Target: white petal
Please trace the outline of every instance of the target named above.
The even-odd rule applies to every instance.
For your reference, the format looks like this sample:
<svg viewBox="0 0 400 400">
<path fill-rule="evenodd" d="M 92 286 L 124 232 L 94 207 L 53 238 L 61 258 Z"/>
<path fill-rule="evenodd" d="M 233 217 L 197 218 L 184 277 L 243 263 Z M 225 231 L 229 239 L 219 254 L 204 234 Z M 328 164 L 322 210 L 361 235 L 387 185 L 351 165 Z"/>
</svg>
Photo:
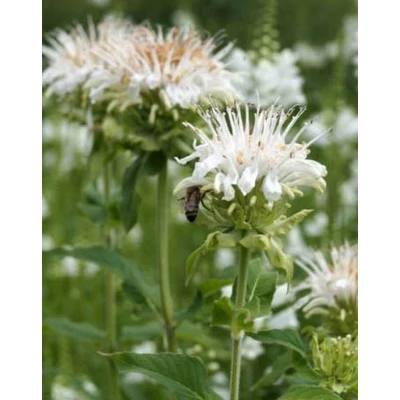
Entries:
<svg viewBox="0 0 400 400">
<path fill-rule="evenodd" d="M 244 195 L 245 195 L 251 191 L 255 186 L 256 181 L 258 174 L 258 169 L 252 166 L 248 167 L 246 167 L 241 176 L 238 182 L 238 186 Z"/>
<path fill-rule="evenodd" d="M 271 173 L 270 172 L 264 180 L 262 187 L 263 192 L 266 198 L 268 199 L 269 203 L 275 202 L 275 201 L 279 200 L 282 194 L 282 188 L 278 180 L 278 178 L 275 174 Z"/>
<path fill-rule="evenodd" d="M 193 176 L 194 177 L 198 179 L 204 177 L 205 175 L 216 167 L 217 167 L 221 160 L 220 156 L 216 154 L 213 154 L 204 160 L 196 163 L 194 171 Z"/>
</svg>

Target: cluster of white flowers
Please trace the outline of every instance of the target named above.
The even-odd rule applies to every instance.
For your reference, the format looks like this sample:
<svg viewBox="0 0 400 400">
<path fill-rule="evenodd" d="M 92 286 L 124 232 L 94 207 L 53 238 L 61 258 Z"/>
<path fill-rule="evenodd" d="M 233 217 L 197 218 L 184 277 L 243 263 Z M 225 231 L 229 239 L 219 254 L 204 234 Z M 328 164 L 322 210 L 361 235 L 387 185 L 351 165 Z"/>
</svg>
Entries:
<svg viewBox="0 0 400 400">
<path fill-rule="evenodd" d="M 298 42 L 294 47 L 294 53 L 299 63 L 300 64 L 310 68 L 322 68 L 329 62 L 336 59 L 339 55 L 343 56 L 345 61 L 351 64 L 355 67 L 355 76 L 357 76 L 358 60 L 358 20 L 357 16 L 351 16 L 344 19 L 343 30 L 343 37 L 341 41 L 337 40 L 329 42 L 322 46 L 316 46 L 303 42 Z"/>
<path fill-rule="evenodd" d="M 206 185 L 212 183 L 216 193 L 222 192 L 224 200 L 231 201 L 235 196 L 235 185 L 245 196 L 255 188 L 257 182 L 261 182 L 261 189 L 270 206 L 284 194 L 293 197 L 296 189 L 302 186 L 312 187 L 321 193 L 325 187 L 326 168 L 318 162 L 307 159 L 311 142 L 302 144 L 296 142 L 306 127 L 301 128 L 290 142 L 286 143 L 286 138 L 293 126 L 300 117 L 302 111 L 293 116 L 289 124 L 285 124 L 289 116 L 284 111 L 273 106 L 267 110 L 256 109 L 254 116 L 254 122 L 250 123 L 250 112 L 248 104 L 244 106 L 244 117 L 242 117 L 242 108 L 238 103 L 235 108 L 228 108 L 223 112 L 214 104 L 209 111 L 200 112 L 208 127 L 212 137 L 190 124 L 185 124 L 195 132 L 201 141 L 200 145 L 194 142 L 194 153 L 182 159 L 176 159 L 181 165 L 197 159 L 192 176 L 181 181 L 175 189 L 175 193 L 179 194 L 188 187 Z"/>
<path fill-rule="evenodd" d="M 196 103 L 210 95 L 237 96 L 230 79 L 231 73 L 227 71 L 222 60 L 231 49 L 233 44 L 229 44 L 215 51 L 219 45 L 218 38 L 203 39 L 195 30 L 172 28 L 165 32 L 160 28 L 154 30 L 145 25 L 135 25 L 127 20 L 107 18 L 96 27 L 89 23 L 89 34 L 79 24 L 69 32 L 58 30 L 49 39 L 50 45 L 43 48 L 43 52 L 49 64 L 43 73 L 43 82 L 47 89 L 48 94 L 64 95 L 80 89 L 87 90 L 92 101 L 107 100 L 110 106 L 124 108 L 133 104 L 141 104 L 145 96 L 156 93 L 160 102 L 168 109 L 176 106 L 188 108 L 192 102 Z"/>
<path fill-rule="evenodd" d="M 358 293 L 358 255 L 357 246 L 352 246 L 346 244 L 339 248 L 333 248 L 331 252 L 331 263 L 329 263 L 321 252 L 316 252 L 313 257 L 308 258 L 304 257 L 298 261 L 299 266 L 308 274 L 307 278 L 295 288 L 296 292 L 302 291 L 307 289 L 311 292 L 302 298 L 298 305 L 302 308 L 306 316 L 310 317 L 315 314 L 327 314 L 329 307 L 339 308 L 338 301 L 357 301 Z"/>
<path fill-rule="evenodd" d="M 247 102 L 268 106 L 277 102 L 286 108 L 295 105 L 302 105 L 306 103 L 306 99 L 302 91 L 303 79 L 296 64 L 297 59 L 295 53 L 288 49 L 276 54 L 273 61 L 262 59 L 257 61 L 253 61 L 249 54 L 239 49 L 235 49 L 232 53 L 229 64 L 230 68 L 240 75 L 235 81 L 239 89 L 243 94 Z"/>
</svg>

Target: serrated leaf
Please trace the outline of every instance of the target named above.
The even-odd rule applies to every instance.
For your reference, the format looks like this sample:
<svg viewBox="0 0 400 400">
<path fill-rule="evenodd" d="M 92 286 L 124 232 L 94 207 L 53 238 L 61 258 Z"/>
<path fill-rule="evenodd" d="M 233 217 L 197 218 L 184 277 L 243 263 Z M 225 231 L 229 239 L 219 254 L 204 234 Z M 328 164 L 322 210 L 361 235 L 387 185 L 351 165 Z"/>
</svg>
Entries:
<svg viewBox="0 0 400 400">
<path fill-rule="evenodd" d="M 43 321 L 44 327 L 49 328 L 59 334 L 67 336 L 73 339 L 82 340 L 91 340 L 100 341 L 106 338 L 106 332 L 100 329 L 99 329 L 88 323 L 80 323 L 74 322 L 64 317 L 55 317 L 51 318 L 48 318 Z"/>
<path fill-rule="evenodd" d="M 303 219 L 313 212 L 313 210 L 307 210 L 307 209 L 296 213 L 290 217 L 280 220 L 276 220 L 273 224 L 269 225 L 265 228 L 264 233 L 272 236 L 285 235 L 295 226 L 300 223 Z"/>
<path fill-rule="evenodd" d="M 208 380 L 206 368 L 201 360 L 197 358 L 185 355 L 164 353 L 156 354 L 137 354 L 124 352 L 105 355 L 111 358 L 115 363 L 119 372 L 139 372 L 151 378 L 168 389 L 176 396 L 177 400 L 216 400 L 221 398 L 217 394 L 212 391 Z"/>
<path fill-rule="evenodd" d="M 54 256 L 70 256 L 81 260 L 93 262 L 105 267 L 120 275 L 124 279 L 144 298 L 151 309 L 156 313 L 160 303 L 157 284 L 145 275 L 137 265 L 130 260 L 124 257 L 115 251 L 99 246 L 94 246 L 92 247 L 85 247 L 69 249 L 55 249 L 45 253 Z"/>
<path fill-rule="evenodd" d="M 296 386 L 291 388 L 282 396 L 277 400 L 342 400 L 342 398 L 327 389 L 321 387 L 315 386 L 302 385 L 300 386 Z"/>
<path fill-rule="evenodd" d="M 256 333 L 250 333 L 249 336 L 256 340 L 266 344 L 275 344 L 280 345 L 295 351 L 303 357 L 306 358 L 306 348 L 297 330 L 288 328 L 286 329 L 273 329 L 264 331 L 260 331 Z"/>
<path fill-rule="evenodd" d="M 138 215 L 138 210 L 140 202 L 140 198 L 135 189 L 138 179 L 142 173 L 144 164 L 148 157 L 148 153 L 142 153 L 137 157 L 125 171 L 122 180 L 122 195 L 119 210 L 121 219 L 127 232 L 136 224 Z"/>
</svg>

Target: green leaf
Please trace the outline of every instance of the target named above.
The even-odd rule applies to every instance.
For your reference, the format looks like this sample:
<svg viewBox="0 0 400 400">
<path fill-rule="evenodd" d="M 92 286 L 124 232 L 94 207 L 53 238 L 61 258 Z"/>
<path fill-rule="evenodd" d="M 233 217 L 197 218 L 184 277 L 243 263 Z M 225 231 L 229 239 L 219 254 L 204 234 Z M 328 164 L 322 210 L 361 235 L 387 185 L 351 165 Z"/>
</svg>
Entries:
<svg viewBox="0 0 400 400">
<path fill-rule="evenodd" d="M 199 258 L 203 255 L 210 251 L 214 250 L 218 248 L 235 248 L 237 245 L 239 240 L 236 232 L 232 233 L 224 233 L 217 231 L 208 235 L 204 243 L 198 248 L 191 253 L 188 258 L 186 264 L 186 286 L 193 276 L 195 272 Z"/>
<path fill-rule="evenodd" d="M 144 164 L 148 157 L 148 153 L 142 153 L 135 159 L 129 167 L 125 170 L 122 181 L 122 196 L 119 208 L 121 219 L 127 232 L 136 224 L 138 215 L 138 210 L 140 202 L 140 198 L 135 189 L 138 179 L 142 172 Z"/>
<path fill-rule="evenodd" d="M 115 363 L 119 372 L 139 372 L 153 379 L 170 390 L 176 396 L 177 400 L 215 400 L 220 398 L 217 394 L 212 391 L 208 380 L 206 368 L 201 360 L 197 358 L 184 355 L 164 353 L 156 354 L 137 354 L 124 352 L 105 355 L 111 358 Z"/>
<path fill-rule="evenodd" d="M 251 314 L 248 309 L 244 308 L 235 309 L 234 305 L 228 297 L 222 297 L 215 301 L 213 306 L 211 318 L 211 326 L 226 326 L 231 327 L 233 336 L 239 335 L 242 330 L 249 331 L 253 331 L 253 319 L 251 318 Z"/>
<path fill-rule="evenodd" d="M 93 187 L 90 187 L 85 190 L 84 198 L 82 202 L 78 204 L 78 208 L 79 212 L 93 222 L 102 225 L 106 222 L 107 218 L 107 208 L 100 193 Z"/>
<path fill-rule="evenodd" d="M 73 339 L 82 340 L 95 340 L 100 341 L 106 338 L 106 332 L 93 326 L 93 325 L 86 323 L 77 323 L 63 317 L 54 317 L 45 319 L 43 323 L 44 327 L 49 328 L 59 334 L 68 336 Z"/>
<path fill-rule="evenodd" d="M 264 231 L 264 233 L 272 236 L 281 235 L 286 235 L 294 226 L 298 224 L 306 217 L 314 211 L 306 209 L 296 213 L 288 218 L 286 218 L 279 220 L 279 219 L 272 224 L 267 226 Z"/>
<path fill-rule="evenodd" d="M 211 326 L 231 326 L 232 321 L 233 317 L 235 311 L 234 306 L 230 299 L 227 297 L 222 297 L 215 301 L 213 306 L 211 318 Z"/>
<path fill-rule="evenodd" d="M 256 333 L 250 333 L 249 336 L 256 340 L 266 344 L 275 344 L 280 345 L 293 350 L 300 354 L 302 357 L 306 358 L 306 348 L 297 330 L 288 328 L 286 329 L 271 329 L 273 330 L 260 331 Z"/>
<path fill-rule="evenodd" d="M 94 246 L 92 247 L 85 247 L 69 249 L 55 249 L 45 253 L 54 256 L 70 256 L 81 260 L 93 262 L 103 266 L 118 274 L 129 283 L 130 287 L 135 289 L 138 296 L 142 296 L 146 301 L 150 308 L 156 313 L 160 303 L 159 297 L 159 293 L 157 288 L 157 284 L 145 275 L 138 266 L 128 259 L 116 252 L 100 246 Z"/>
<path fill-rule="evenodd" d="M 188 285 L 191 279 L 195 273 L 199 258 L 203 255 L 208 251 L 204 242 L 200 247 L 193 251 L 188 257 L 186 263 L 186 280 L 185 284 Z"/>
<path fill-rule="evenodd" d="M 342 398 L 330 391 L 324 388 L 316 386 L 300 385 L 302 386 L 296 386 L 291 388 L 282 396 L 277 400 L 342 400 Z"/>
<path fill-rule="evenodd" d="M 269 246 L 264 250 L 272 266 L 277 269 L 283 269 L 286 273 L 287 280 L 290 282 L 293 276 L 293 268 L 294 270 L 293 261 L 293 256 L 286 254 L 282 251 L 283 246 L 280 240 L 277 238 L 270 237 Z"/>
<path fill-rule="evenodd" d="M 267 370 L 261 378 L 251 387 L 250 391 L 256 391 L 261 388 L 270 386 L 274 384 L 291 366 L 292 360 L 292 352 L 287 350 L 283 355 L 279 356 L 272 362 L 271 366 Z"/>
<path fill-rule="evenodd" d="M 275 292 L 278 274 L 274 271 L 267 271 L 260 258 L 251 260 L 249 267 L 249 272 L 247 288 L 247 293 L 248 293 L 246 306 L 251 310 L 253 318 L 266 315 L 270 312 L 273 296 Z"/>
<path fill-rule="evenodd" d="M 202 293 L 204 297 L 210 296 L 211 295 L 215 293 L 224 287 L 233 283 L 233 278 L 227 278 L 225 279 L 208 279 L 202 283 L 199 287 L 200 292 Z"/>
</svg>

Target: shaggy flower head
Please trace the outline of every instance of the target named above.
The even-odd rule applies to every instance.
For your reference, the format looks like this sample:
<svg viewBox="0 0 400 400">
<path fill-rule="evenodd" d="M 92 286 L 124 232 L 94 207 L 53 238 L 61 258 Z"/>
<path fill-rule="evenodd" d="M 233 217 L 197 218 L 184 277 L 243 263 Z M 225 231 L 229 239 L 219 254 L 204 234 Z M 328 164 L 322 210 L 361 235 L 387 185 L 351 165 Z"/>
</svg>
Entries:
<svg viewBox="0 0 400 400">
<path fill-rule="evenodd" d="M 206 133 L 190 124 L 186 124 L 196 133 L 201 142 L 200 144 L 194 143 L 194 151 L 190 156 L 177 160 L 181 165 L 193 160 L 197 160 L 192 176 L 182 181 L 174 192 L 178 192 L 185 188 L 193 186 L 202 186 L 211 183 L 215 193 L 223 193 L 223 200 L 232 201 L 235 196 L 235 186 L 245 196 L 259 187 L 270 207 L 285 194 L 291 197 L 299 193 L 298 187 L 306 186 L 315 188 L 319 193 L 325 189 L 325 182 L 323 178 L 326 174 L 326 168 L 322 165 L 315 161 L 307 159 L 311 142 L 303 144 L 296 143 L 304 128 L 299 131 L 291 140 L 287 142 L 289 133 L 303 111 L 292 117 L 291 121 L 287 125 L 288 114 L 274 106 L 267 110 L 257 109 L 254 115 L 254 119 L 250 117 L 249 105 L 244 106 L 244 117 L 241 108 L 238 103 L 235 109 L 227 108 L 226 112 L 219 109 L 213 104 L 210 111 L 200 112 L 211 133 L 211 138 Z"/>
<path fill-rule="evenodd" d="M 308 275 L 305 281 L 296 287 L 296 291 L 310 290 L 310 293 L 302 299 L 303 309 L 307 317 L 317 314 L 328 315 L 333 313 L 337 313 L 340 320 L 344 320 L 349 317 L 351 312 L 356 313 L 358 296 L 358 256 L 357 247 L 346 244 L 337 249 L 333 248 L 331 252 L 331 262 L 327 261 L 322 252 L 316 252 L 313 259 L 304 259 L 299 261 L 299 265 Z"/>
<path fill-rule="evenodd" d="M 142 104 L 144 99 L 149 97 L 152 104 L 159 103 L 169 109 L 175 106 L 186 108 L 209 95 L 237 96 L 230 81 L 230 74 L 221 59 L 233 48 L 230 44 L 216 51 L 219 41 L 217 37 L 204 40 L 195 30 L 173 28 L 165 32 L 160 28 L 154 30 L 144 25 L 135 25 L 129 21 L 115 18 L 107 18 L 96 27 L 89 23 L 89 34 L 79 24 L 69 32 L 58 30 L 48 39 L 49 45 L 43 47 L 43 53 L 49 63 L 43 74 L 43 84 L 48 87 L 47 93 L 62 96 L 81 89 L 88 92 L 92 102 L 103 100 L 108 101 L 110 108 L 118 107 L 123 109 L 133 104 Z"/>
<path fill-rule="evenodd" d="M 231 69 L 241 75 L 241 79 L 235 80 L 237 86 L 244 94 L 246 101 L 253 103 L 259 103 L 263 106 L 268 106 L 277 102 L 286 108 L 294 105 L 305 104 L 306 100 L 302 91 L 303 79 L 296 64 L 297 59 L 294 53 L 287 49 L 279 53 L 271 60 L 266 59 L 254 60 L 245 52 L 239 49 L 235 49 L 232 53 L 229 64 Z"/>
<path fill-rule="evenodd" d="M 178 106 L 186 109 L 193 103 L 197 103 L 207 95 L 222 96 L 236 95 L 230 80 L 230 75 L 221 59 L 232 49 L 232 43 L 217 51 L 218 40 L 214 38 L 203 40 L 196 30 L 172 28 L 165 32 L 160 28 L 154 30 L 144 25 L 132 26 L 132 31 L 122 40 L 111 40 L 107 43 L 100 43 L 93 52 L 105 62 L 106 67 L 98 69 L 88 81 L 88 85 L 91 89 L 91 96 L 93 101 L 103 97 L 112 99 L 114 106 L 125 108 L 132 104 L 141 104 L 146 96 L 150 96 L 154 101 L 154 95 L 168 109 Z"/>
<path fill-rule="evenodd" d="M 62 96 L 81 89 L 93 71 L 104 66 L 104 62 L 92 52 L 94 47 L 99 45 L 103 47 L 111 40 L 118 41 L 127 35 L 130 29 L 130 25 L 127 21 L 114 18 L 107 18 L 96 27 L 89 21 L 89 30 L 88 34 L 79 23 L 68 32 L 60 29 L 56 31 L 48 37 L 48 45 L 43 46 L 43 54 L 47 62 L 47 66 L 43 72 L 43 85 L 47 87 L 47 94 Z"/>
</svg>

